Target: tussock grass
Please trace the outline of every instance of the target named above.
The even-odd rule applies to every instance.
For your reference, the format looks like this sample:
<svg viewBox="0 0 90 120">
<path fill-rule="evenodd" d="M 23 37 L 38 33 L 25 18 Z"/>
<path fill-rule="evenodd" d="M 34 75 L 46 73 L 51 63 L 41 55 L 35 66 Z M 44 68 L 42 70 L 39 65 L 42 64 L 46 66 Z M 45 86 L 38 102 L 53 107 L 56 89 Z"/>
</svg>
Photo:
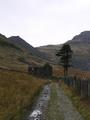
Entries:
<svg viewBox="0 0 90 120">
<path fill-rule="evenodd" d="M 78 69 L 70 68 L 68 72 L 69 75 L 72 76 L 76 76 L 77 78 L 86 79 L 90 79 L 90 72 L 88 71 L 82 71 Z M 64 71 L 62 67 L 54 67 L 53 73 L 54 71 L 54 76 L 59 76 L 57 77 L 64 76 Z"/>
<path fill-rule="evenodd" d="M 25 115 L 27 107 L 31 106 L 34 98 L 38 93 L 43 85 L 44 85 L 46 81 L 44 80 L 38 79 L 40 78 L 35 78 L 30 75 L 24 73 L 20 73 L 8 71 L 4 71 L 0 70 L 0 120 L 23 120 L 24 115 Z"/>
<path fill-rule="evenodd" d="M 70 88 L 62 82 L 61 87 L 64 91 L 66 95 L 68 95 L 70 99 L 71 99 L 73 103 L 76 107 L 79 112 L 85 119 L 86 120 L 90 120 L 90 100 L 80 97 L 76 91 L 72 88 Z"/>
</svg>

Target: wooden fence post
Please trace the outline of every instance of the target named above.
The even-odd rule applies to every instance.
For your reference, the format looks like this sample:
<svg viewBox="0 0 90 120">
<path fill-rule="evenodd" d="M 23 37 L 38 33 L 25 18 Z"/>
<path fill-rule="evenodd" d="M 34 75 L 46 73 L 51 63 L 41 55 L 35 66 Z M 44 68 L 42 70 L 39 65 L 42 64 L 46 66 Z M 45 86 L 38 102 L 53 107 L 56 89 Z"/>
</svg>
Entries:
<svg viewBox="0 0 90 120">
<path fill-rule="evenodd" d="M 84 97 L 84 80 L 81 80 L 81 97 Z"/>
<path fill-rule="evenodd" d="M 90 99 L 90 80 L 88 80 L 88 96 Z"/>
</svg>

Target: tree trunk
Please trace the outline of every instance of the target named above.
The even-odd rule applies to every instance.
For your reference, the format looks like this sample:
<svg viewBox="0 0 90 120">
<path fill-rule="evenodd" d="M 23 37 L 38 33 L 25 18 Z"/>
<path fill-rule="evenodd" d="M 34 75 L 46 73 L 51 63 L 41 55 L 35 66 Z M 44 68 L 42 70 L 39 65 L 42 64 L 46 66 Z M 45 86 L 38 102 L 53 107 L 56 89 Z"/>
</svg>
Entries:
<svg viewBox="0 0 90 120">
<path fill-rule="evenodd" d="M 65 82 L 66 82 L 68 75 L 68 67 L 64 67 L 64 76 Z"/>
</svg>

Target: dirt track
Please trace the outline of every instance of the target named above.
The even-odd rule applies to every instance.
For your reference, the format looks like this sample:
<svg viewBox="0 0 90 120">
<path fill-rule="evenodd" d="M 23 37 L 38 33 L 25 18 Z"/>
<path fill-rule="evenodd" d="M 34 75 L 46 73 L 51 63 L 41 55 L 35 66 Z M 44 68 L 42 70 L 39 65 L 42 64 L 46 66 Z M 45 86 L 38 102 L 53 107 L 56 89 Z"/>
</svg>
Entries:
<svg viewBox="0 0 90 120">
<path fill-rule="evenodd" d="M 65 94 L 61 88 L 59 87 L 57 83 L 53 83 L 50 85 L 46 85 L 40 95 L 39 98 L 36 103 L 31 114 L 30 112 L 30 116 L 29 114 L 28 120 L 85 120 L 82 117 L 73 105 L 71 101 Z M 35 113 L 35 110 L 39 110 L 41 113 L 42 114 L 36 117 L 38 119 L 32 119 L 31 116 L 34 111 Z"/>
</svg>

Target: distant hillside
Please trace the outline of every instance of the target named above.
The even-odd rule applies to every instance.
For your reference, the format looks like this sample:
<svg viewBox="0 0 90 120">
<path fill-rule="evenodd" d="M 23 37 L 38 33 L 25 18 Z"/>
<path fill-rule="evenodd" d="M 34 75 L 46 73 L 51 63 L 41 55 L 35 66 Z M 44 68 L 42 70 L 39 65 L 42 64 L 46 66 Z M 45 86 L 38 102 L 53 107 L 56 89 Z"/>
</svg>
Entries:
<svg viewBox="0 0 90 120">
<path fill-rule="evenodd" d="M 38 50 L 42 52 L 43 52 L 49 56 L 50 61 L 51 61 L 55 64 L 57 64 L 56 60 L 57 62 L 57 59 L 55 55 L 57 51 L 62 45 L 46 45 L 48 46 L 43 46 L 37 47 Z"/>
<path fill-rule="evenodd" d="M 0 46 L 5 46 L 13 48 L 20 50 L 20 48 L 13 44 L 7 41 L 7 39 L 4 35 L 0 34 Z"/>
<path fill-rule="evenodd" d="M 1 34 L 0 35 L 0 68 L 3 67 L 11 68 L 16 69 L 26 70 L 27 69 L 27 65 L 32 64 L 41 64 L 47 61 L 48 58 L 46 54 L 39 51 L 35 48 L 28 44 L 28 43 L 18 36 L 15 36 L 8 38 Z"/>
<path fill-rule="evenodd" d="M 68 43 L 71 45 L 72 49 L 74 52 L 73 59 L 73 63 L 74 67 L 83 69 L 84 70 L 90 70 L 90 31 L 85 31 L 81 33 L 80 34 L 75 36 L 72 40 L 67 42 Z"/>
<path fill-rule="evenodd" d="M 78 35 L 77 35 L 74 37 L 73 38 L 71 41 L 68 42 L 74 42 L 72 43 L 79 42 L 85 42 L 90 43 L 90 31 L 85 31 L 83 32 L 82 32 Z"/>
<path fill-rule="evenodd" d="M 90 72 L 90 31 L 83 31 L 85 32 L 81 32 L 78 36 L 77 34 L 75 37 L 74 36 L 72 40 L 70 40 L 67 42 L 66 43 L 70 44 L 73 51 L 73 57 L 72 61 L 73 67 L 78 68 L 84 70 L 89 70 Z M 51 46 L 47 45 L 49 46 L 43 46 L 38 48 L 39 50 L 44 52 L 50 55 L 50 56 L 53 61 L 53 62 L 58 63 L 58 59 L 56 58 L 55 54 L 57 50 L 61 49 L 61 46 L 63 45 L 55 45 Z"/>
</svg>

